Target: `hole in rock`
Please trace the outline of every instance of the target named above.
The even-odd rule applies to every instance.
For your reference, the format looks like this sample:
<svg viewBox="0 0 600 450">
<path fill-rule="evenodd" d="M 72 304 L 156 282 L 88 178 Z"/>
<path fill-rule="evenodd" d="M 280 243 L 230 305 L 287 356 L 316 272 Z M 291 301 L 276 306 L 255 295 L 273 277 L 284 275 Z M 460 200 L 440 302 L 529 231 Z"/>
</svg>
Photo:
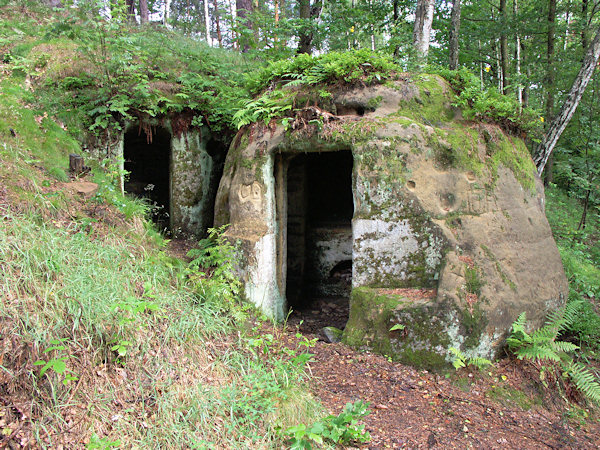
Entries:
<svg viewBox="0 0 600 450">
<path fill-rule="evenodd" d="M 286 201 L 285 233 L 280 236 L 287 236 L 286 249 L 287 256 L 284 265 L 286 272 L 286 282 L 285 291 L 288 305 L 294 312 L 291 319 L 292 323 L 303 320 L 302 332 L 319 333 L 323 327 L 330 326 L 343 329 L 348 318 L 352 273 L 352 219 L 354 211 L 352 189 L 352 173 L 353 161 L 351 152 L 346 150 L 324 153 L 284 154 L 280 157 L 289 161 L 284 182 L 285 192 L 280 189 L 281 194 Z"/>
<path fill-rule="evenodd" d="M 159 229 L 169 228 L 170 194 L 171 134 L 163 128 L 158 128 L 153 131 L 151 138 L 142 131 L 136 128 L 126 133 L 124 137 L 124 169 L 130 173 L 124 186 L 126 192 L 140 198 L 146 198 L 154 207 L 152 211 L 152 220 L 158 225 Z"/>
<path fill-rule="evenodd" d="M 336 104 L 336 110 L 338 116 L 345 116 L 349 115 L 364 116 L 366 111 L 364 106 L 356 103 L 349 104 Z"/>
</svg>

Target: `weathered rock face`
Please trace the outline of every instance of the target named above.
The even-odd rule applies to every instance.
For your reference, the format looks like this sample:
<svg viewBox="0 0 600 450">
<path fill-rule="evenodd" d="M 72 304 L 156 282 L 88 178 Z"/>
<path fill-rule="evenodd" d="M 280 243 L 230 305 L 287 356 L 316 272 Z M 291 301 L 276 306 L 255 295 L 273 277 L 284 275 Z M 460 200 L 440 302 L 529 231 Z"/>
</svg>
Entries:
<svg viewBox="0 0 600 450">
<path fill-rule="evenodd" d="M 165 120 L 161 122 L 155 119 L 146 124 L 143 128 L 137 123 L 132 123 L 125 127 L 117 142 L 111 147 L 112 155 L 124 160 L 124 168 L 130 172 L 128 180 L 123 183 L 124 190 L 134 195 L 146 197 L 164 207 L 159 219 L 161 226 L 165 226 L 175 233 L 181 232 L 201 235 L 211 226 L 214 212 L 214 200 L 223 163 L 224 152 L 215 141 L 210 139 L 210 132 L 206 129 L 196 129 L 173 130 L 172 124 Z M 102 158 L 107 155 L 97 155 Z"/>
<path fill-rule="evenodd" d="M 324 273 L 343 263 L 345 248 L 351 248 L 352 286 L 350 318 L 344 332 L 344 341 L 353 346 L 371 348 L 417 366 L 433 368 L 447 364 L 449 347 L 455 346 L 470 356 L 494 357 L 515 318 L 524 310 L 535 325 L 541 325 L 547 312 L 562 305 L 567 295 L 567 284 L 560 258 L 544 214 L 543 189 L 523 141 L 506 135 L 495 126 L 461 121 L 459 112 L 450 107 L 449 89 L 440 78 L 425 75 L 383 86 L 335 93 L 323 110 L 312 106 L 299 113 L 291 130 L 257 124 L 238 135 L 229 152 L 216 201 L 215 224 L 231 224 L 227 234 L 242 243 L 243 264 L 239 267 L 247 298 L 275 318 L 283 319 L 291 293 L 289 284 L 302 268 L 296 248 L 325 225 L 319 236 L 331 236 L 327 241 L 321 257 Z M 333 200 L 313 214 L 310 206 L 327 201 L 328 190 L 344 183 L 335 158 L 323 159 L 327 167 L 317 180 L 309 177 L 318 170 L 319 154 L 334 152 L 352 155 L 351 190 L 353 207 L 347 222 L 337 220 L 347 213 Z M 351 227 L 351 237 L 338 244 L 344 223 Z M 298 204 L 308 211 L 307 221 L 296 219 Z M 336 180 L 328 188 L 320 184 L 325 172 Z M 297 189 L 299 176 L 316 194 Z"/>
</svg>

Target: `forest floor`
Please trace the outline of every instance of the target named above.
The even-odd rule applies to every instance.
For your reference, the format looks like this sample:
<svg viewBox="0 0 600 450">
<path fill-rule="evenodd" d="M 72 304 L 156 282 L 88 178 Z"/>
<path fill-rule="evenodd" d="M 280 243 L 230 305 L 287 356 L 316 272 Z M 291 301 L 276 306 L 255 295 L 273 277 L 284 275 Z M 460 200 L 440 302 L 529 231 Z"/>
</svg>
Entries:
<svg viewBox="0 0 600 450">
<path fill-rule="evenodd" d="M 434 374 L 397 363 L 384 356 L 364 351 L 358 351 L 340 343 L 327 343 L 320 331 L 324 325 L 323 316 L 333 324 L 346 314 L 340 301 L 319 301 L 312 309 L 293 314 L 287 323 L 289 345 L 294 346 L 298 329 L 308 338 L 319 338 L 312 350 L 314 357 L 310 365 L 314 394 L 332 414 L 339 414 L 346 403 L 362 400 L 370 403 L 370 414 L 363 420 L 372 439 L 361 448 L 484 448 L 488 449 L 513 448 L 600 448 L 600 421 L 589 411 L 572 401 L 566 401 L 565 396 L 575 394 L 557 389 L 557 382 L 547 372 L 546 386 L 541 382 L 539 373 L 530 362 L 507 358 L 482 371 L 465 369 L 447 374 Z"/>
</svg>

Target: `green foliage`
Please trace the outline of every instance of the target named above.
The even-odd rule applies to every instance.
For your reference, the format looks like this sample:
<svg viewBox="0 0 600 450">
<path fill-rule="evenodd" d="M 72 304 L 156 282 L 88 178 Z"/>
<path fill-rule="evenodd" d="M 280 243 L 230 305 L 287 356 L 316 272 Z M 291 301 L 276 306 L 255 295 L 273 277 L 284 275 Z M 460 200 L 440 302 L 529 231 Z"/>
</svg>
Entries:
<svg viewBox="0 0 600 450">
<path fill-rule="evenodd" d="M 190 250 L 187 255 L 194 259 L 188 264 L 187 273 L 196 293 L 201 301 L 217 296 L 221 298 L 223 304 L 230 304 L 236 301 L 240 293 L 241 282 L 236 276 L 235 266 L 238 253 L 236 247 L 225 236 L 227 225 L 216 228 L 209 228 L 208 233 L 208 238 L 199 241 L 198 248 Z"/>
<path fill-rule="evenodd" d="M 113 441 L 106 437 L 101 438 L 95 434 L 90 438 L 90 442 L 87 444 L 86 449 L 91 450 L 108 450 L 113 448 L 117 448 L 121 446 L 121 442 L 118 440 Z"/>
<path fill-rule="evenodd" d="M 578 307 L 578 303 L 568 303 L 564 308 L 551 312 L 544 326 L 530 333 L 525 332 L 526 322 L 526 312 L 521 313 L 517 319 L 513 324 L 511 334 L 507 340 L 508 347 L 516 354 L 519 359 L 542 360 L 550 360 L 560 362 L 565 358 L 565 354 L 577 350 L 579 347 L 569 342 L 557 341 L 558 334 L 567 328 L 574 318 Z"/>
<path fill-rule="evenodd" d="M 587 367 L 580 363 L 572 362 L 565 368 L 568 375 L 578 389 L 587 397 L 597 403 L 600 403 L 600 384 L 597 380 L 597 378 Z"/>
<path fill-rule="evenodd" d="M 455 347 L 452 347 L 448 350 L 452 353 L 453 359 L 452 363 L 456 370 L 469 366 L 473 366 L 480 370 L 482 370 L 492 365 L 491 361 L 485 358 L 479 357 L 469 357 Z"/>
<path fill-rule="evenodd" d="M 61 339 L 52 339 L 50 342 L 50 346 L 44 350 L 45 355 L 53 351 L 55 355 L 47 360 L 40 360 L 33 362 L 34 366 L 42 366 L 39 376 L 43 377 L 49 370 L 62 378 L 62 383 L 66 385 L 70 382 L 78 379 L 75 373 L 71 370 L 67 368 L 67 361 L 70 357 L 70 355 L 65 353 L 67 347 L 62 344 L 66 341 L 66 337 Z"/>
<path fill-rule="evenodd" d="M 327 85 L 352 85 L 360 82 L 367 84 L 382 82 L 390 78 L 399 69 L 388 56 L 364 49 L 344 52 L 331 52 L 318 56 L 312 56 L 305 54 L 301 54 L 293 58 L 272 62 L 263 69 L 249 76 L 248 85 L 252 93 L 257 93 L 269 87 L 312 85 L 322 84 Z"/>
<path fill-rule="evenodd" d="M 104 139 L 120 129 L 127 120 L 146 120 L 184 112 L 190 121 L 183 127 L 208 125 L 214 133 L 226 136 L 231 130 L 232 116 L 248 96 L 243 84 L 241 64 L 249 65 L 241 57 L 215 49 L 165 29 L 155 28 L 132 29 L 126 20 L 105 20 L 92 10 L 72 9 L 67 14 L 52 16 L 48 24 L 38 26 L 43 32 L 25 48 L 17 51 L 16 46 L 12 49 L 9 67 L 17 77 L 28 76 L 32 79 L 36 94 L 32 95 L 31 102 L 56 116 L 65 123 L 73 134 L 78 136 L 83 131 L 92 132 Z M 113 19 L 119 14 L 113 9 Z"/>
<path fill-rule="evenodd" d="M 320 99 L 328 99 L 332 95 L 326 88 L 334 85 L 372 84 L 379 83 L 391 78 L 399 68 L 387 56 L 366 50 L 332 52 L 315 57 L 301 53 L 292 59 L 284 59 L 272 62 L 261 70 L 249 75 L 247 83 L 251 92 L 256 94 L 262 91 L 265 93 L 248 102 L 233 115 L 233 123 L 238 128 L 259 121 L 269 124 L 272 120 L 293 115 L 295 101 L 299 93 L 289 88 L 303 86 L 307 87 L 321 85 L 325 88 L 319 88 L 314 95 Z M 324 124 L 319 120 L 315 120 L 313 124 L 320 128 Z M 289 120 L 284 119 L 284 123 L 287 127 Z"/>
<path fill-rule="evenodd" d="M 431 67 L 430 71 L 443 77 L 449 82 L 456 95 L 454 104 L 462 109 L 464 119 L 495 123 L 501 126 L 506 130 L 514 134 L 527 133 L 530 139 L 539 139 L 543 130 L 543 120 L 539 112 L 531 108 L 521 108 L 517 101 L 511 96 L 503 95 L 495 88 L 483 88 L 479 79 L 465 67 L 456 70 L 452 70 L 442 67 Z"/>
<path fill-rule="evenodd" d="M 465 269 L 465 277 L 466 289 L 468 293 L 479 295 L 481 294 L 481 288 L 483 284 L 480 278 L 477 267 L 470 267 L 466 266 Z"/>
<path fill-rule="evenodd" d="M 289 93 L 278 90 L 271 93 L 268 93 L 253 100 L 246 102 L 244 106 L 235 113 L 232 118 L 234 126 L 239 129 L 244 126 L 255 122 L 261 120 L 267 125 L 274 119 L 281 117 L 287 112 L 292 110 L 292 101 L 294 97 Z"/>
<path fill-rule="evenodd" d="M 599 227 L 600 223 L 598 215 L 590 214 L 588 218 L 588 225 L 583 230 L 578 227 L 582 214 L 582 205 L 578 200 L 555 186 L 550 186 L 546 191 L 547 206 L 546 210 L 549 221 L 560 252 L 570 288 L 569 301 L 579 303 L 576 316 L 568 328 L 569 335 L 585 350 L 595 351 L 600 349 L 600 317 L 594 304 L 600 296 L 600 268 L 597 263 L 600 257 L 600 242 Z"/>
<path fill-rule="evenodd" d="M 364 424 L 359 424 L 359 420 L 368 414 L 368 404 L 360 400 L 354 403 L 347 403 L 342 411 L 338 416 L 330 415 L 308 427 L 304 424 L 291 427 L 285 430 L 285 434 L 290 437 L 289 444 L 291 449 L 312 449 L 312 444 L 322 445 L 326 443 L 345 445 L 353 443 L 364 443 L 370 441 L 370 435 L 364 428 Z"/>
<path fill-rule="evenodd" d="M 569 354 L 580 348 L 576 345 L 565 341 L 557 340 L 560 333 L 569 327 L 576 318 L 580 302 L 570 302 L 565 307 L 550 314 L 544 326 L 530 333 L 525 332 L 526 316 L 524 311 L 513 324 L 511 334 L 507 341 L 508 347 L 516 354 L 519 359 L 527 359 L 537 361 L 549 360 L 557 362 L 563 368 L 565 375 L 569 377 L 578 389 L 591 400 L 596 402 L 600 401 L 600 384 L 590 370 L 580 363 L 574 361 Z"/>
</svg>

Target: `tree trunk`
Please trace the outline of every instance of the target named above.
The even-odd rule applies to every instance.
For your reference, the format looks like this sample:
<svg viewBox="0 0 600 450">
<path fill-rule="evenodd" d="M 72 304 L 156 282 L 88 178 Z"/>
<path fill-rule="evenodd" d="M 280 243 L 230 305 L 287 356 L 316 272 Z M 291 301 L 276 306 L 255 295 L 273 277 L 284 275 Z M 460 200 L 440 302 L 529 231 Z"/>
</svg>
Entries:
<svg viewBox="0 0 600 450">
<path fill-rule="evenodd" d="M 434 0 L 418 0 L 415 15 L 415 20 L 413 34 L 413 43 L 416 53 L 418 59 L 423 60 L 427 58 L 430 43 L 430 39 L 432 27 L 434 8 Z"/>
<path fill-rule="evenodd" d="M 524 86 L 522 95 L 523 97 L 523 107 L 529 107 L 530 88 L 529 81 Z M 521 56 L 524 62 L 526 57 L 525 51 L 526 47 L 525 44 L 525 40 L 521 40 Z M 525 75 L 526 73 L 526 79 L 529 80 L 531 79 L 531 65 L 526 63 Z"/>
<path fill-rule="evenodd" d="M 171 0 L 165 0 L 164 4 L 164 8 L 163 25 L 167 27 L 170 12 L 170 8 Z"/>
<path fill-rule="evenodd" d="M 139 0 L 139 4 L 140 22 L 143 26 L 143 24 L 147 24 L 149 21 L 149 13 L 147 0 Z"/>
<path fill-rule="evenodd" d="M 452 70 L 456 70 L 458 66 L 459 56 L 459 36 L 461 13 L 461 0 L 454 0 L 452 9 L 451 18 L 451 23 L 449 41 L 450 39 L 449 58 L 449 68 Z"/>
<path fill-rule="evenodd" d="M 218 42 L 219 48 L 222 48 L 222 35 L 220 25 L 220 20 L 218 6 L 218 1 L 214 0 L 214 15 L 216 23 L 217 40 Z"/>
<path fill-rule="evenodd" d="M 125 0 L 126 8 L 126 15 L 128 20 L 135 23 L 135 7 L 134 0 Z"/>
<path fill-rule="evenodd" d="M 311 22 L 317 20 L 320 15 L 323 5 L 323 0 L 316 0 L 311 8 L 310 0 L 299 0 L 299 5 L 300 19 L 304 19 Z M 314 36 L 311 26 L 306 25 L 300 33 L 297 54 L 310 54 L 312 51 L 312 44 Z"/>
<path fill-rule="evenodd" d="M 566 8 L 565 19 L 565 33 L 564 37 L 563 50 L 566 51 L 568 46 L 569 38 L 571 23 L 571 0 L 568 0 Z"/>
<path fill-rule="evenodd" d="M 231 17 L 231 24 L 230 28 L 231 34 L 232 45 L 234 49 L 238 48 L 237 36 L 236 32 L 237 18 L 237 13 L 235 5 L 235 0 L 228 0 L 229 2 L 229 6 Z"/>
<path fill-rule="evenodd" d="M 579 222 L 577 230 L 581 230 L 585 229 L 586 223 L 587 213 L 589 205 L 589 199 L 591 192 L 589 188 L 586 193 L 586 196 L 584 202 L 584 206 L 581 218 Z"/>
<path fill-rule="evenodd" d="M 582 47 L 584 51 L 587 49 L 589 41 L 588 18 L 588 0 L 582 0 L 582 26 L 581 37 Z"/>
<path fill-rule="evenodd" d="M 211 32 L 210 21 L 208 0 L 203 0 L 204 12 L 204 17 L 206 33 L 206 41 L 208 45 L 208 46 L 212 46 Z"/>
<path fill-rule="evenodd" d="M 310 54 L 310 44 L 312 39 L 313 38 L 309 36 L 309 32 L 306 31 L 307 25 L 304 25 L 304 29 L 301 33 L 299 37 L 299 42 L 297 52 L 298 54 L 305 53 Z M 310 0 L 299 0 L 299 18 L 307 22 L 310 18 Z"/>
<path fill-rule="evenodd" d="M 554 114 L 555 69 L 554 65 L 555 53 L 555 33 L 556 11 L 556 0 L 549 0 L 548 5 L 548 10 L 547 57 L 546 80 L 546 99 L 545 106 L 546 124 L 550 125 Z M 552 175 L 553 161 L 552 153 L 549 157 L 544 179 L 544 185 L 547 186 L 553 181 Z"/>
<path fill-rule="evenodd" d="M 508 47 L 508 37 L 507 33 L 508 19 L 508 13 L 506 4 L 506 0 L 500 0 L 500 18 L 501 22 L 500 45 L 500 49 L 501 75 L 501 91 L 505 96 L 507 93 L 509 68 Z"/>
<path fill-rule="evenodd" d="M 399 0 L 393 0 L 393 18 L 394 30 L 397 31 L 395 27 L 397 26 L 399 18 Z M 394 49 L 394 57 L 397 58 L 399 57 L 400 48 L 397 44 Z"/>
<path fill-rule="evenodd" d="M 249 29 L 253 29 L 253 25 L 249 15 L 252 11 L 252 0 L 236 0 L 236 15 L 239 20 L 238 22 Z M 247 42 L 243 42 L 242 52 L 246 53 L 249 49 L 249 45 Z M 241 47 L 239 43 L 237 44 Z"/>
<path fill-rule="evenodd" d="M 521 112 L 523 105 L 523 90 L 521 78 L 521 41 L 519 32 L 518 27 L 515 33 L 515 53 L 516 65 L 517 87 L 517 100 L 519 105 L 519 109 Z M 513 0 L 513 12 L 516 24 L 518 22 L 518 0 Z"/>
<path fill-rule="evenodd" d="M 559 113 L 552 121 L 544 135 L 543 139 L 536 149 L 534 161 L 536 165 L 539 175 L 541 175 L 547 162 L 549 157 L 554 149 L 562 133 L 573 116 L 598 63 L 600 56 L 600 28 L 598 28 L 595 35 L 586 52 L 582 66 Z"/>
</svg>

